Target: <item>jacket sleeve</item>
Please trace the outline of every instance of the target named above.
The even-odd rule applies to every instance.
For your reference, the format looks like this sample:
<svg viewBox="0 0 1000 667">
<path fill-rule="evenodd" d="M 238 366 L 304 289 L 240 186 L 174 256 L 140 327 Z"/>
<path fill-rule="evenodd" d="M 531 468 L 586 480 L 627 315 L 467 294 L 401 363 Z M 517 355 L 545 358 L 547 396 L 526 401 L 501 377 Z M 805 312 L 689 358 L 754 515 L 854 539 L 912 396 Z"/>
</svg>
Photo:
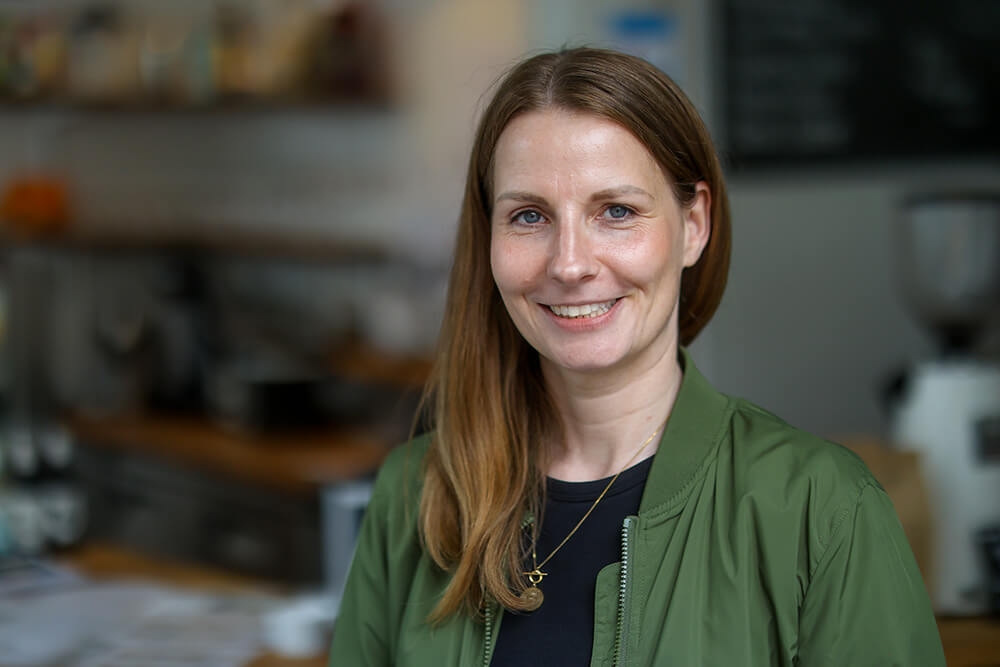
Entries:
<svg viewBox="0 0 1000 667">
<path fill-rule="evenodd" d="M 385 482 L 384 470 L 378 479 L 360 528 L 358 542 L 346 582 L 334 630 L 328 667 L 391 667 L 388 628 L 387 598 L 388 592 L 388 568 L 387 545 L 388 516 L 383 489 Z"/>
<path fill-rule="evenodd" d="M 815 567 L 800 612 L 798 664 L 802 667 L 837 665 L 884 667 L 945 666 L 945 660 L 938 630 L 927 593 L 916 562 L 888 496 L 877 484 L 869 483 L 862 487 L 855 507 L 844 511 Z"/>
</svg>

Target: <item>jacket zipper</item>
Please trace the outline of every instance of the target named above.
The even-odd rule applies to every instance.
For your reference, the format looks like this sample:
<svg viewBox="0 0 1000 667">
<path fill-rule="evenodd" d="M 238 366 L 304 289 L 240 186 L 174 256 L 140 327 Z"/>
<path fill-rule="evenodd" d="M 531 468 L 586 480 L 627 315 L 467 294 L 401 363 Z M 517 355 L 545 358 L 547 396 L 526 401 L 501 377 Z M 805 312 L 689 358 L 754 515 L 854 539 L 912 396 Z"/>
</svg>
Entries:
<svg viewBox="0 0 1000 667">
<path fill-rule="evenodd" d="M 484 640 L 483 667 L 488 667 L 491 659 L 491 651 L 493 639 L 493 626 L 494 614 L 492 602 L 487 601 L 485 606 L 484 631 Z"/>
<path fill-rule="evenodd" d="M 632 539 L 636 520 L 636 516 L 627 516 L 623 522 L 622 537 L 622 555 L 620 573 L 617 623 L 615 643 L 614 662 L 615 667 L 624 667 L 627 663 L 627 639 L 625 635 L 629 620 L 631 596 L 631 590 L 630 581 L 632 561 Z"/>
</svg>

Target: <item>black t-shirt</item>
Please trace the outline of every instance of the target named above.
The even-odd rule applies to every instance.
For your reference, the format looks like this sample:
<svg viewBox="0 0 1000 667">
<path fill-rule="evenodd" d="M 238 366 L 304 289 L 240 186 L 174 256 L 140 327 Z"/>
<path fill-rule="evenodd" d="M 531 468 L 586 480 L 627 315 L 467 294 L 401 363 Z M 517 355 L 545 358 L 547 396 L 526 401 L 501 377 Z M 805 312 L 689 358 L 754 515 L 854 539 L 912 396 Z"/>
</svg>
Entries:
<svg viewBox="0 0 1000 667">
<path fill-rule="evenodd" d="M 637 514 L 642 493 L 653 459 L 649 457 L 623 472 L 581 527 L 542 569 L 547 575 L 539 585 L 544 594 L 544 601 L 540 608 L 530 613 L 504 612 L 491 665 L 495 667 L 572 666 L 590 664 L 593 640 L 595 584 L 599 569 L 621 560 L 621 534 L 624 517 Z M 610 481 L 611 477 L 588 482 L 568 482 L 548 478 L 546 504 L 537 544 L 537 554 L 539 563 L 565 538 Z M 524 571 L 531 570 L 530 555 Z"/>
</svg>

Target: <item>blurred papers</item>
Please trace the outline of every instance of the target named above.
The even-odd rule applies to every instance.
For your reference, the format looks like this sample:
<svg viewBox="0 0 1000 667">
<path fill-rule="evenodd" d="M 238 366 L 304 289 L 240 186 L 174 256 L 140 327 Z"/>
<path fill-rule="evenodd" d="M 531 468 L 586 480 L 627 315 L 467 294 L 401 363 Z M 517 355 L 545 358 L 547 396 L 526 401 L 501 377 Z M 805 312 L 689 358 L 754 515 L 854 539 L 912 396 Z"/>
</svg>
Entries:
<svg viewBox="0 0 1000 667">
<path fill-rule="evenodd" d="M 5 596 L 0 603 L 0 653 L 4 667 L 197 667 L 237 667 L 245 664 L 259 652 L 259 616 L 275 605 L 276 600 L 265 596 L 192 594 L 140 583 L 82 583 L 72 588 L 27 596 Z"/>
</svg>

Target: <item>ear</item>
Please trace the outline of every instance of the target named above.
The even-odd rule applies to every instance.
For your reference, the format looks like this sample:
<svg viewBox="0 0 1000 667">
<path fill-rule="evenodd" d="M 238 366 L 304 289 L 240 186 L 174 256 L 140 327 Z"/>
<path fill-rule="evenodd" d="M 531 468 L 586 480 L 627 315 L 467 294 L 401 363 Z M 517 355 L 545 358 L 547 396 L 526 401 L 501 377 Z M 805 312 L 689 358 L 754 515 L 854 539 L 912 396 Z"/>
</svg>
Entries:
<svg viewBox="0 0 1000 667">
<path fill-rule="evenodd" d="M 707 184 L 703 180 L 695 184 L 695 196 L 691 204 L 683 209 L 684 233 L 684 267 L 690 267 L 697 263 L 709 239 L 711 232 L 711 192 Z"/>
</svg>

